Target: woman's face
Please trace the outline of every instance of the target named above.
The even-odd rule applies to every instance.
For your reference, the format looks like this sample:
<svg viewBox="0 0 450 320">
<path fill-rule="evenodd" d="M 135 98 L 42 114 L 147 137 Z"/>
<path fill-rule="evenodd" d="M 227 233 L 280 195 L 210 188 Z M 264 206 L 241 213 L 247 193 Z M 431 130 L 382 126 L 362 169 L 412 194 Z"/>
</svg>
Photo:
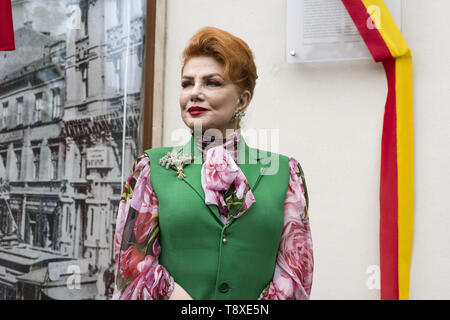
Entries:
<svg viewBox="0 0 450 320">
<path fill-rule="evenodd" d="M 197 127 L 201 125 L 202 131 L 213 128 L 220 130 L 225 138 L 226 129 L 237 129 L 237 121 L 230 122 L 234 112 L 237 108 L 244 108 L 248 105 L 250 93 L 247 91 L 240 95 L 237 86 L 224 78 L 224 66 L 214 58 L 205 56 L 191 58 L 185 65 L 182 73 L 181 84 L 182 88 L 180 96 L 180 105 L 182 118 L 185 124 L 192 129 L 194 129 L 194 122 Z"/>
</svg>

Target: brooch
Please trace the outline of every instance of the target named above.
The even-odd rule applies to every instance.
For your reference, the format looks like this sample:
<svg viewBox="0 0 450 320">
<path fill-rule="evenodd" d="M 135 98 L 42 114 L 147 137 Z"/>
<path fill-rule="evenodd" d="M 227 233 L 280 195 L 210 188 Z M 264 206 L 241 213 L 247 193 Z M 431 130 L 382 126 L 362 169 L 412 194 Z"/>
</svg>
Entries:
<svg viewBox="0 0 450 320">
<path fill-rule="evenodd" d="M 184 153 L 182 149 L 178 149 L 180 150 L 176 150 L 169 152 L 164 156 L 160 159 L 159 164 L 167 169 L 171 168 L 177 171 L 177 177 L 178 179 L 182 179 L 186 177 L 187 176 L 183 173 L 183 169 L 186 165 L 190 164 L 193 159 L 193 158 L 192 154 L 188 154 Z"/>
</svg>

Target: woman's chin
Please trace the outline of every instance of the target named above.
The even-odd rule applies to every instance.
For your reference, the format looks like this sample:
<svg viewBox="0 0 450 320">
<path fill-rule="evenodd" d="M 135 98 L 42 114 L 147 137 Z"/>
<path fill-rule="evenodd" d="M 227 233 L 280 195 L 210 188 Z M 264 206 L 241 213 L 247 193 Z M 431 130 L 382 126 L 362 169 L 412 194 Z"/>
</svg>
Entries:
<svg viewBox="0 0 450 320">
<path fill-rule="evenodd" d="M 197 118 L 191 117 L 193 116 L 188 116 L 187 118 L 183 119 L 186 126 L 190 128 L 192 130 L 201 130 L 201 132 L 205 132 L 207 130 L 217 130 L 222 131 L 222 129 L 221 125 L 211 121 L 210 120 L 205 118 L 203 119 L 199 117 Z M 223 125 L 226 126 L 226 124 Z"/>
<path fill-rule="evenodd" d="M 184 123 L 187 123 L 187 126 L 192 129 L 200 129 L 203 131 L 211 127 L 211 123 L 210 125 L 209 121 L 205 121 L 205 119 L 191 117 Z"/>
</svg>

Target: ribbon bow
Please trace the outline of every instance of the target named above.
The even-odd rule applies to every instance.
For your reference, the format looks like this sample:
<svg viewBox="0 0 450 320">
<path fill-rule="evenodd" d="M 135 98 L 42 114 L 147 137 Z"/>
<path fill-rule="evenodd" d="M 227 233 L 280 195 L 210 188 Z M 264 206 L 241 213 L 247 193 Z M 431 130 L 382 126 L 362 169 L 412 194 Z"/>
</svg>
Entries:
<svg viewBox="0 0 450 320">
<path fill-rule="evenodd" d="M 240 217 L 255 201 L 254 197 L 247 180 L 241 169 L 237 165 L 228 151 L 222 146 L 217 146 L 208 150 L 201 170 L 201 181 L 203 189 L 205 193 L 205 204 L 216 204 L 219 208 L 219 202 L 222 207 L 227 207 L 229 214 L 235 218 Z"/>
</svg>

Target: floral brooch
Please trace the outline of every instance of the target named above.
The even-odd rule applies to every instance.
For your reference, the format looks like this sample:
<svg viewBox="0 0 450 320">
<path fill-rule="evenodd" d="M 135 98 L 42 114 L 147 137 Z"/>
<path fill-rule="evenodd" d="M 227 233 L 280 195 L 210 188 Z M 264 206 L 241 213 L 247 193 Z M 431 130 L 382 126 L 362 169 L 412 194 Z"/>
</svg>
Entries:
<svg viewBox="0 0 450 320">
<path fill-rule="evenodd" d="M 183 168 L 187 165 L 191 163 L 193 159 L 193 155 L 189 153 L 189 154 L 184 153 L 182 149 L 178 149 L 180 150 L 176 150 L 169 152 L 164 156 L 160 159 L 159 164 L 162 166 L 166 167 L 166 170 L 170 168 L 176 170 L 178 174 L 177 177 L 178 179 L 182 179 L 186 177 L 186 176 L 183 172 Z"/>
</svg>

